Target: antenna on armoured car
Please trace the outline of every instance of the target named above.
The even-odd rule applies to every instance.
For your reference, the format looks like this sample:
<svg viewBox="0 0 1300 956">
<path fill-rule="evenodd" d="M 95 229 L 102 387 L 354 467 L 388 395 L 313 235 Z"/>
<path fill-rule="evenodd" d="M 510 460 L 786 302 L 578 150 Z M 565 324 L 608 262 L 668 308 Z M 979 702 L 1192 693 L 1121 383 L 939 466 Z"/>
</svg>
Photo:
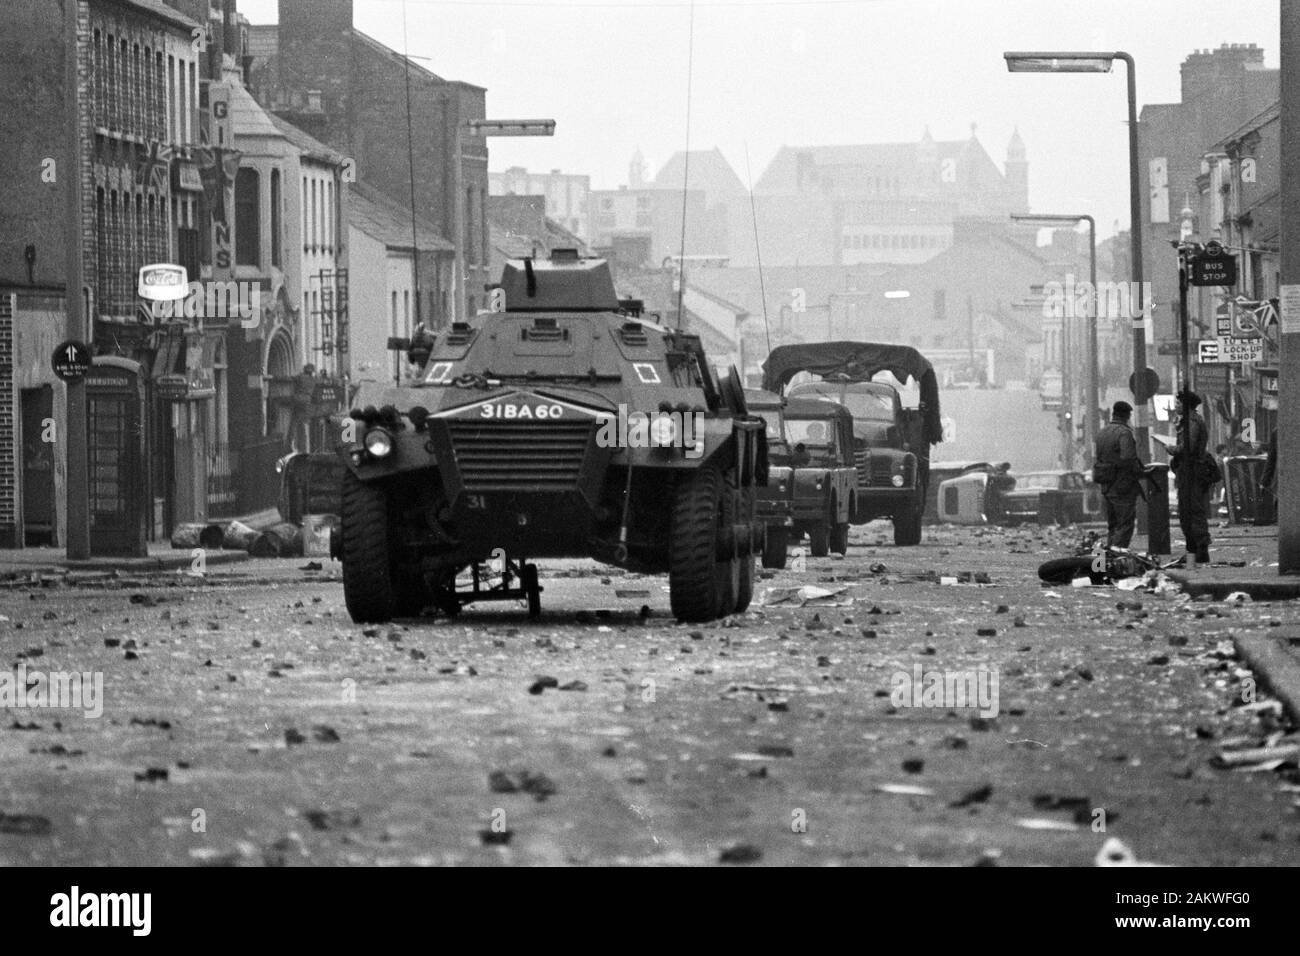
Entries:
<svg viewBox="0 0 1300 956">
<path fill-rule="evenodd" d="M 753 183 L 747 143 L 746 140 L 745 149 L 746 167 L 755 244 L 757 266 L 760 285 L 760 297 L 762 303 L 766 342 L 769 354 L 772 348 L 766 300 L 764 276 L 761 258 L 761 249 L 759 239 Z M 741 368 L 742 378 L 745 370 Z"/>
<path fill-rule="evenodd" d="M 677 325 L 679 330 L 683 327 L 684 315 L 683 306 L 686 275 L 685 268 L 685 249 L 687 218 L 687 191 L 689 179 L 690 151 L 690 130 L 693 66 L 693 35 L 695 4 L 692 0 L 690 7 L 690 18 L 688 30 L 688 60 L 686 110 L 686 129 L 682 193 L 682 208 L 678 268 L 678 282 Z"/>
</svg>

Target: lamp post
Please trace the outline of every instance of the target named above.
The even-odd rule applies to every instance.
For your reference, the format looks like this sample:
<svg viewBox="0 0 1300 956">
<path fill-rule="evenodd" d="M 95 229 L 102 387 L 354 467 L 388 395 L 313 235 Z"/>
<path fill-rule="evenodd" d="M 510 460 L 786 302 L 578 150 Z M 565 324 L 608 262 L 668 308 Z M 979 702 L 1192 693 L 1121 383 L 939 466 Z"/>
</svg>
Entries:
<svg viewBox="0 0 1300 956">
<path fill-rule="evenodd" d="M 1099 352 L 1097 334 L 1097 319 L 1098 305 L 1096 263 L 1096 232 L 1095 219 L 1089 214 L 1011 214 L 1014 221 L 1035 225 L 1051 226 L 1087 222 L 1089 229 L 1091 308 L 1088 315 L 1088 374 L 1086 394 L 1087 407 L 1085 420 L 1088 447 L 1092 447 L 1100 428 Z"/>
<path fill-rule="evenodd" d="M 1132 321 L 1134 375 L 1133 393 L 1137 416 L 1135 436 L 1139 449 L 1150 455 L 1149 425 L 1151 420 L 1150 399 L 1145 372 L 1147 365 L 1145 333 L 1145 316 L 1143 259 L 1140 233 L 1141 201 L 1138 165 L 1139 160 L 1136 98 L 1135 65 L 1132 56 L 1122 51 L 1105 52 L 1086 51 L 1082 52 L 1004 52 L 1004 57 L 1009 72 L 1066 73 L 1106 73 L 1111 71 L 1115 60 L 1122 60 L 1126 66 L 1127 89 L 1130 207 L 1130 240 L 1131 278 L 1136 293 L 1135 310 Z"/>
</svg>

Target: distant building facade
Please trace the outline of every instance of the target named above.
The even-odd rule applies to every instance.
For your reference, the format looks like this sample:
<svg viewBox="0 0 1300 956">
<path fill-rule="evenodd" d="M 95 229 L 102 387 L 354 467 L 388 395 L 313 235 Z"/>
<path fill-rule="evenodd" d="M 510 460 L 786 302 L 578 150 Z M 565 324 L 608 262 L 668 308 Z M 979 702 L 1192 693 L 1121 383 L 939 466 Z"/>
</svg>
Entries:
<svg viewBox="0 0 1300 956">
<path fill-rule="evenodd" d="M 589 214 L 590 176 L 583 174 L 566 174 L 557 169 L 547 173 L 533 173 L 522 167 L 511 167 L 503 172 L 489 173 L 489 197 L 506 196 L 545 196 L 545 215 L 586 243 L 590 235 Z"/>
<path fill-rule="evenodd" d="M 962 219 L 1005 220 L 1009 214 L 1028 210 L 1028 164 L 1023 140 L 1015 132 L 1008 144 L 1004 168 L 1000 171 L 978 140 L 973 129 L 966 140 L 935 141 L 927 128 L 919 142 L 813 147 L 782 147 L 754 186 L 756 218 L 742 203 L 731 207 L 731 235 L 753 236 L 755 217 L 764 264 L 795 265 L 919 264 L 935 257 L 953 244 L 955 223 Z M 753 241 L 735 243 L 732 262 L 749 265 L 758 261 Z"/>
</svg>

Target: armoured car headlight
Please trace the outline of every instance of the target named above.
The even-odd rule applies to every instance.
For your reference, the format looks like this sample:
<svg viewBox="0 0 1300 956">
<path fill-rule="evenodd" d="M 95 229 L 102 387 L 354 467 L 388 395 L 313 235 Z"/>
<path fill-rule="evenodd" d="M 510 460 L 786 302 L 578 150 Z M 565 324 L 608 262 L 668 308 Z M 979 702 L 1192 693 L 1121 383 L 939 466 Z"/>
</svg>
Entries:
<svg viewBox="0 0 1300 956">
<path fill-rule="evenodd" d="M 904 483 L 904 476 L 899 474 L 892 475 L 892 484 L 896 487 L 902 487 Z"/>
<path fill-rule="evenodd" d="M 367 452 L 374 458 L 384 458 L 390 455 L 393 449 L 393 439 L 391 434 L 383 428 L 373 428 L 366 433 L 363 443 Z"/>
<path fill-rule="evenodd" d="M 661 416 L 652 420 L 649 429 L 649 435 L 652 445 L 656 447 L 671 447 L 677 436 L 677 427 L 672 418 Z"/>
</svg>

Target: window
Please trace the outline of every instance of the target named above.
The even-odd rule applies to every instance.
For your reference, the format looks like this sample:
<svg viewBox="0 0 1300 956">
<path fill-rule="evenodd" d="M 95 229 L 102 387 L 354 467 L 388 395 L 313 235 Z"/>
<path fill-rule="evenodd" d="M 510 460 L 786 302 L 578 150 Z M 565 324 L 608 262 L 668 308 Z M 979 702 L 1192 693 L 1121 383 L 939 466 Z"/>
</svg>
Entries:
<svg viewBox="0 0 1300 956">
<path fill-rule="evenodd" d="M 272 266 L 281 267 L 281 233 L 282 229 L 281 212 L 281 175 L 279 169 L 274 169 L 271 174 L 270 200 L 271 204 L 271 256 Z"/>
<path fill-rule="evenodd" d="M 310 232 L 309 221 L 309 190 L 307 177 L 303 176 L 302 181 L 300 208 L 301 213 L 300 220 L 301 242 L 304 252 L 308 249 Z"/>
<path fill-rule="evenodd" d="M 317 184 L 315 180 L 310 181 L 310 204 L 309 237 L 308 241 L 309 249 L 313 252 L 318 243 L 318 227 L 319 219 L 317 205 Z"/>
<path fill-rule="evenodd" d="M 236 264 L 257 267 L 261 262 L 259 201 L 260 177 L 256 170 L 241 167 L 237 173 L 235 187 L 235 224 Z"/>
</svg>

